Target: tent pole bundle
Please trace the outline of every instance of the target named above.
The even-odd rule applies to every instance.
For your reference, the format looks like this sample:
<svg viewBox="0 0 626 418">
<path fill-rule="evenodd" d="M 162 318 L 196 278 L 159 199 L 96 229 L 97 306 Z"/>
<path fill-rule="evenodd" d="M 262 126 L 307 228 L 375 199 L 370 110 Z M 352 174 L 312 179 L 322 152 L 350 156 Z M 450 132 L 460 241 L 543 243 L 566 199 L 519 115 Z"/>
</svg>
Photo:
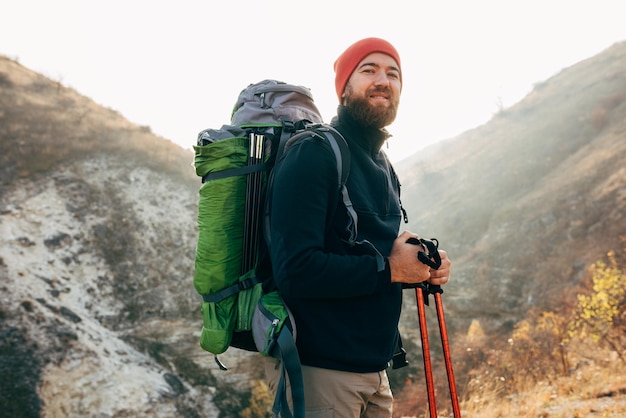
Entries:
<svg viewBox="0 0 626 418">
<path fill-rule="evenodd" d="M 256 266 L 259 241 L 261 233 L 260 229 L 261 207 L 264 202 L 261 201 L 262 191 L 263 170 L 255 170 L 247 175 L 244 224 L 243 247 L 242 263 L 241 274 L 245 274 Z M 255 133 L 250 133 L 249 140 L 247 166 L 262 165 L 265 158 L 265 136 Z"/>
</svg>

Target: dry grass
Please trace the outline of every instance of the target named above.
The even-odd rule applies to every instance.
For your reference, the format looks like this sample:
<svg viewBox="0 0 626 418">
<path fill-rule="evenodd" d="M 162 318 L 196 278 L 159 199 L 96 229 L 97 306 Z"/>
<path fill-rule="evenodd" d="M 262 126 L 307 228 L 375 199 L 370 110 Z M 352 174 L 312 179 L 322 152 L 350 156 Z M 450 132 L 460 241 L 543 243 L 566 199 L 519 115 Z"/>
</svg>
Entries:
<svg viewBox="0 0 626 418">
<path fill-rule="evenodd" d="M 462 404 L 463 416 L 475 418 L 534 417 L 568 418 L 581 417 L 626 417 L 626 367 L 616 359 L 600 365 L 595 363 L 584 366 L 570 375 L 556 378 L 553 382 L 527 380 L 519 383 L 515 393 L 511 395 L 504 395 L 506 382 L 497 382 L 479 391 L 471 391 Z"/>
<path fill-rule="evenodd" d="M 626 417 L 626 366 L 614 356 L 606 355 L 611 359 L 604 361 L 588 360 L 590 363 L 574 371 L 570 375 L 557 377 L 549 381 L 536 381 L 530 377 L 515 383 L 513 388 L 505 379 L 495 378 L 489 381 L 472 380 L 462 392 L 460 402 L 462 418 L 555 418 Z M 402 408 L 396 407 L 396 417 L 429 418 L 425 394 L 420 393 L 415 402 L 411 406 L 401 400 Z M 438 417 L 452 417 L 450 402 L 446 391 L 438 391 Z M 424 391 L 422 386 L 414 386 L 412 390 Z"/>
<path fill-rule="evenodd" d="M 510 340 L 505 336 L 486 336 L 480 332 L 465 336 L 455 336 L 452 352 L 457 388 L 461 404 L 462 417 L 470 418 L 545 418 L 626 417 L 626 362 L 615 352 L 588 339 L 573 338 L 562 344 L 551 340 L 548 335 L 539 331 L 545 314 L 524 321 L 531 327 L 521 327 L 511 334 Z M 409 381 L 396 396 L 394 417 L 429 417 L 425 383 L 422 370 L 413 381 Z M 435 375 L 437 409 L 439 417 L 453 417 L 444 369 L 437 356 L 432 368 Z M 563 367 L 560 353 L 564 353 L 567 367 Z M 530 337 L 529 343 L 523 344 L 524 337 Z M 561 346 L 563 350 L 554 350 L 554 345 Z M 434 352 L 439 353 L 439 349 L 435 348 Z"/>
</svg>

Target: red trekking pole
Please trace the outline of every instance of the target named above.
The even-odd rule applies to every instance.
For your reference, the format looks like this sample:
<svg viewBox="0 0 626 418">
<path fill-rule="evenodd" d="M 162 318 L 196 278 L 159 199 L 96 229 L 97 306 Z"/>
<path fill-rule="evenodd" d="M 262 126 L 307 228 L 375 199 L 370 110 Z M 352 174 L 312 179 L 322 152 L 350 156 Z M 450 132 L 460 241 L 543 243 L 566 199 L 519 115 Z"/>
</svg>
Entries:
<svg viewBox="0 0 626 418">
<path fill-rule="evenodd" d="M 428 305 L 428 295 L 433 293 L 435 300 L 437 315 L 444 356 L 444 358 L 454 418 L 461 418 L 457 390 L 452 366 L 448 335 L 443 309 L 442 296 L 443 291 L 439 285 L 433 285 L 423 282 L 415 286 L 416 292 L 418 315 L 422 345 L 428 397 L 430 417 L 437 418 L 437 413 L 433 378 L 425 310 L 425 305 Z M 438 242 L 436 239 L 429 240 L 411 238 L 407 242 L 414 244 L 422 245 L 428 252 L 422 251 L 418 251 L 418 259 L 429 266 L 434 269 L 438 269 L 441 264 L 441 259 L 437 250 Z"/>
<path fill-rule="evenodd" d="M 434 294 L 436 309 L 442 344 L 445 364 L 448 380 L 450 396 L 453 410 L 453 416 L 457 418 L 461 416 L 454 374 L 452 365 L 449 342 L 447 329 L 444 315 L 442 299 L 441 295 L 443 291 L 439 285 L 429 285 L 429 292 Z"/>
<path fill-rule="evenodd" d="M 432 365 L 430 357 L 430 349 L 428 337 L 428 331 L 425 312 L 425 296 L 428 297 L 427 289 L 427 285 L 420 283 L 415 289 L 417 301 L 418 318 L 419 320 L 421 341 L 427 389 L 430 418 L 437 418 L 437 413 L 433 375 L 432 370 Z"/>
</svg>

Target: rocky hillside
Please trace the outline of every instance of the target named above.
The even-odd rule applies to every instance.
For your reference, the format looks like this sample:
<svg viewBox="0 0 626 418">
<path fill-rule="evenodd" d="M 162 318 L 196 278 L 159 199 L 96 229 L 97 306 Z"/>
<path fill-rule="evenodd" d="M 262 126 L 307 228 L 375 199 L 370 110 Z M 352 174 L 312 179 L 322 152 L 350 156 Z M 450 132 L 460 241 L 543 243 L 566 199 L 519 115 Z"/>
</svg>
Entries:
<svg viewBox="0 0 626 418">
<path fill-rule="evenodd" d="M 0 210 L 0 417 L 130 417 L 219 416 L 238 416 L 249 396 L 249 377 L 256 368 L 234 350 L 220 359 L 232 369 L 220 374 L 212 356 L 199 348 L 199 298 L 191 285 L 196 235 L 196 213 L 198 182 L 191 165 L 193 154 L 155 136 L 145 127 L 135 127 L 119 115 L 5 58 L 0 58 L 0 157 L 1 161 Z"/>
<path fill-rule="evenodd" d="M 196 417 L 239 416 L 250 400 L 251 382 L 261 375 L 256 356 L 232 349 L 220 358 L 231 369 L 220 372 L 211 355 L 199 349 L 199 299 L 191 285 L 196 237 L 197 178 L 193 173 L 191 153 L 151 133 L 149 127 L 133 125 L 114 110 L 103 108 L 75 91 L 35 73 L 8 58 L 0 57 L 0 377 L 0 417 Z M 626 45 L 621 43 L 540 83 L 526 99 L 495 116 L 489 123 L 433 146 L 396 165 L 403 185 L 403 200 L 412 222 L 407 227 L 427 237 L 437 237 L 455 261 L 453 282 L 448 285 L 444 297 L 450 332 L 466 332 L 470 321 L 477 319 L 488 333 L 509 329 L 531 307 L 542 308 L 577 284 L 586 266 L 609 250 L 623 248 L 619 238 L 626 235 Z M 414 298 L 408 297 L 403 329 L 412 364 L 419 353 Z"/>
</svg>

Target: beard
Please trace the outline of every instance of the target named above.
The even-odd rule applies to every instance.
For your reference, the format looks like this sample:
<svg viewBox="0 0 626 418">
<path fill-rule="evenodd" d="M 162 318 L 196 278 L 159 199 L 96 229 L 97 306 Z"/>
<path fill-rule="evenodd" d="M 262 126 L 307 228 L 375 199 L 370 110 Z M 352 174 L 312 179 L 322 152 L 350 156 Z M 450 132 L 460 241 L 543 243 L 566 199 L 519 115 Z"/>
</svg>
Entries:
<svg viewBox="0 0 626 418">
<path fill-rule="evenodd" d="M 395 120 L 397 113 L 399 101 L 392 93 L 390 89 L 385 87 L 367 90 L 365 97 L 357 96 L 352 89 L 350 85 L 346 85 L 344 100 L 349 113 L 359 122 L 365 126 L 381 129 L 389 125 Z M 381 92 L 389 95 L 390 99 L 390 106 L 372 104 L 368 101 L 367 96 L 373 92 Z"/>
</svg>

